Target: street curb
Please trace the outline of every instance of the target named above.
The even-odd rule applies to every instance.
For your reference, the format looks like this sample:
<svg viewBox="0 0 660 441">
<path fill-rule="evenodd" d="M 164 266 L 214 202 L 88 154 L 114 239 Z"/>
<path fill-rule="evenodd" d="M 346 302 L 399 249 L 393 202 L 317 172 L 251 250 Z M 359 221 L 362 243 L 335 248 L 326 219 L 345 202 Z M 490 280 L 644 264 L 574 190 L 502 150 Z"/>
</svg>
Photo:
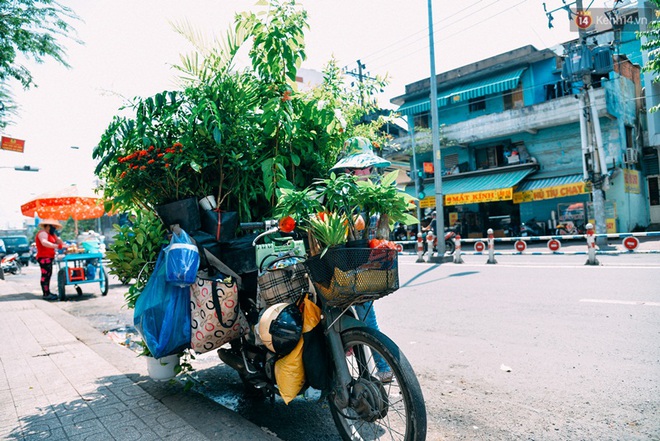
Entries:
<svg viewBox="0 0 660 441">
<path fill-rule="evenodd" d="M 82 319 L 72 315 L 49 302 L 40 301 L 39 297 L 32 294 L 19 292 L 9 286 L 10 282 L 0 280 L 0 291 L 11 291 L 27 300 L 36 300 L 33 304 L 103 359 L 116 368 L 129 379 L 209 439 L 230 439 L 240 441 L 263 440 L 279 440 L 276 436 L 266 432 L 259 427 L 238 414 L 192 390 L 184 391 L 184 385 L 179 382 L 158 382 L 149 378 L 145 361 L 129 349 L 116 344 Z"/>
</svg>

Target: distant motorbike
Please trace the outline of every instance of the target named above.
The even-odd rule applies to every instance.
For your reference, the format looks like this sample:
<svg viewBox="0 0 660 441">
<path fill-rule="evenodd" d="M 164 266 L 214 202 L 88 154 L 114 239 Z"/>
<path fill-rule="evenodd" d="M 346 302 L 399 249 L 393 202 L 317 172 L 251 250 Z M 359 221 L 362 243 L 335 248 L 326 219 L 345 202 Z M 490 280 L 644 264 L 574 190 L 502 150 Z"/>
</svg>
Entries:
<svg viewBox="0 0 660 441">
<path fill-rule="evenodd" d="M 533 218 L 527 222 L 522 223 L 520 229 L 520 237 L 540 236 L 544 234 L 540 227 L 536 222 L 537 221 Z"/>
<path fill-rule="evenodd" d="M 0 262 L 0 266 L 2 270 L 3 274 L 9 273 L 15 275 L 21 273 L 22 264 L 20 262 L 18 253 L 11 253 L 13 254 L 8 254 L 4 256 Z"/>
</svg>

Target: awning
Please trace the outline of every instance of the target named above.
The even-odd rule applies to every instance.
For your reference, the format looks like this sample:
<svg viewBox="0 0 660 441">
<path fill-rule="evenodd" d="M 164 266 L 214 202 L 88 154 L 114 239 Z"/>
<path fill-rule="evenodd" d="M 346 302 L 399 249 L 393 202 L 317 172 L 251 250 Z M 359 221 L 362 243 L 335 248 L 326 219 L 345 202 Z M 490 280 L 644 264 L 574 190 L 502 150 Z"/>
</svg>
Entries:
<svg viewBox="0 0 660 441">
<path fill-rule="evenodd" d="M 479 80 L 463 83 L 448 89 L 441 89 L 438 93 L 438 107 L 442 107 L 447 105 L 451 102 L 458 102 L 497 93 L 501 93 L 516 88 L 525 69 L 511 70 Z M 424 112 L 430 110 L 430 97 L 425 98 L 405 103 L 396 111 L 405 115 L 412 115 Z"/>
<path fill-rule="evenodd" d="M 531 168 L 496 173 L 480 174 L 476 176 L 467 176 L 443 181 L 444 206 L 509 200 L 513 200 L 513 187 L 535 170 Z M 435 206 L 435 187 L 432 182 L 424 185 L 426 197 L 422 202 L 422 207 Z M 415 197 L 415 185 L 407 186 L 405 191 Z"/>
<path fill-rule="evenodd" d="M 530 202 L 578 195 L 590 192 L 587 185 L 584 181 L 582 174 L 574 174 L 565 176 L 551 177 L 539 179 L 530 179 L 522 183 L 517 189 L 513 196 L 514 203 Z"/>
</svg>

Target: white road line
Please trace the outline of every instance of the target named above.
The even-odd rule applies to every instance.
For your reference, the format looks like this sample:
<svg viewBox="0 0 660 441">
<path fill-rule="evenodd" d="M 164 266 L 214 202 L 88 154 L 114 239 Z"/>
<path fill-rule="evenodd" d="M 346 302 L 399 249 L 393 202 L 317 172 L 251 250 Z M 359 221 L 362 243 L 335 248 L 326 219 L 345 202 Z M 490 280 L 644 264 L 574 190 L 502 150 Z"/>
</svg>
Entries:
<svg viewBox="0 0 660 441">
<path fill-rule="evenodd" d="M 580 302 L 601 303 L 613 304 L 630 305 L 635 305 L 656 306 L 660 306 L 659 302 L 632 301 L 613 300 L 601 299 L 580 299 Z"/>
</svg>

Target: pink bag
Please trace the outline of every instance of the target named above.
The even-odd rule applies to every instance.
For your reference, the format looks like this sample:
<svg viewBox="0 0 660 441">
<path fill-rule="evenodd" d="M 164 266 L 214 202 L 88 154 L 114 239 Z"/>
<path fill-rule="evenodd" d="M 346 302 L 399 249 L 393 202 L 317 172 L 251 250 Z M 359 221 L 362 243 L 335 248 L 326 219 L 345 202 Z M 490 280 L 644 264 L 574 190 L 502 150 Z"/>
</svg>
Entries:
<svg viewBox="0 0 660 441">
<path fill-rule="evenodd" d="M 197 353 L 204 353 L 210 351 L 246 334 L 249 330 L 248 322 L 240 310 L 239 306 L 237 285 L 230 276 L 224 279 L 208 277 L 207 271 L 199 271 L 195 282 L 191 286 L 191 348 Z"/>
</svg>

